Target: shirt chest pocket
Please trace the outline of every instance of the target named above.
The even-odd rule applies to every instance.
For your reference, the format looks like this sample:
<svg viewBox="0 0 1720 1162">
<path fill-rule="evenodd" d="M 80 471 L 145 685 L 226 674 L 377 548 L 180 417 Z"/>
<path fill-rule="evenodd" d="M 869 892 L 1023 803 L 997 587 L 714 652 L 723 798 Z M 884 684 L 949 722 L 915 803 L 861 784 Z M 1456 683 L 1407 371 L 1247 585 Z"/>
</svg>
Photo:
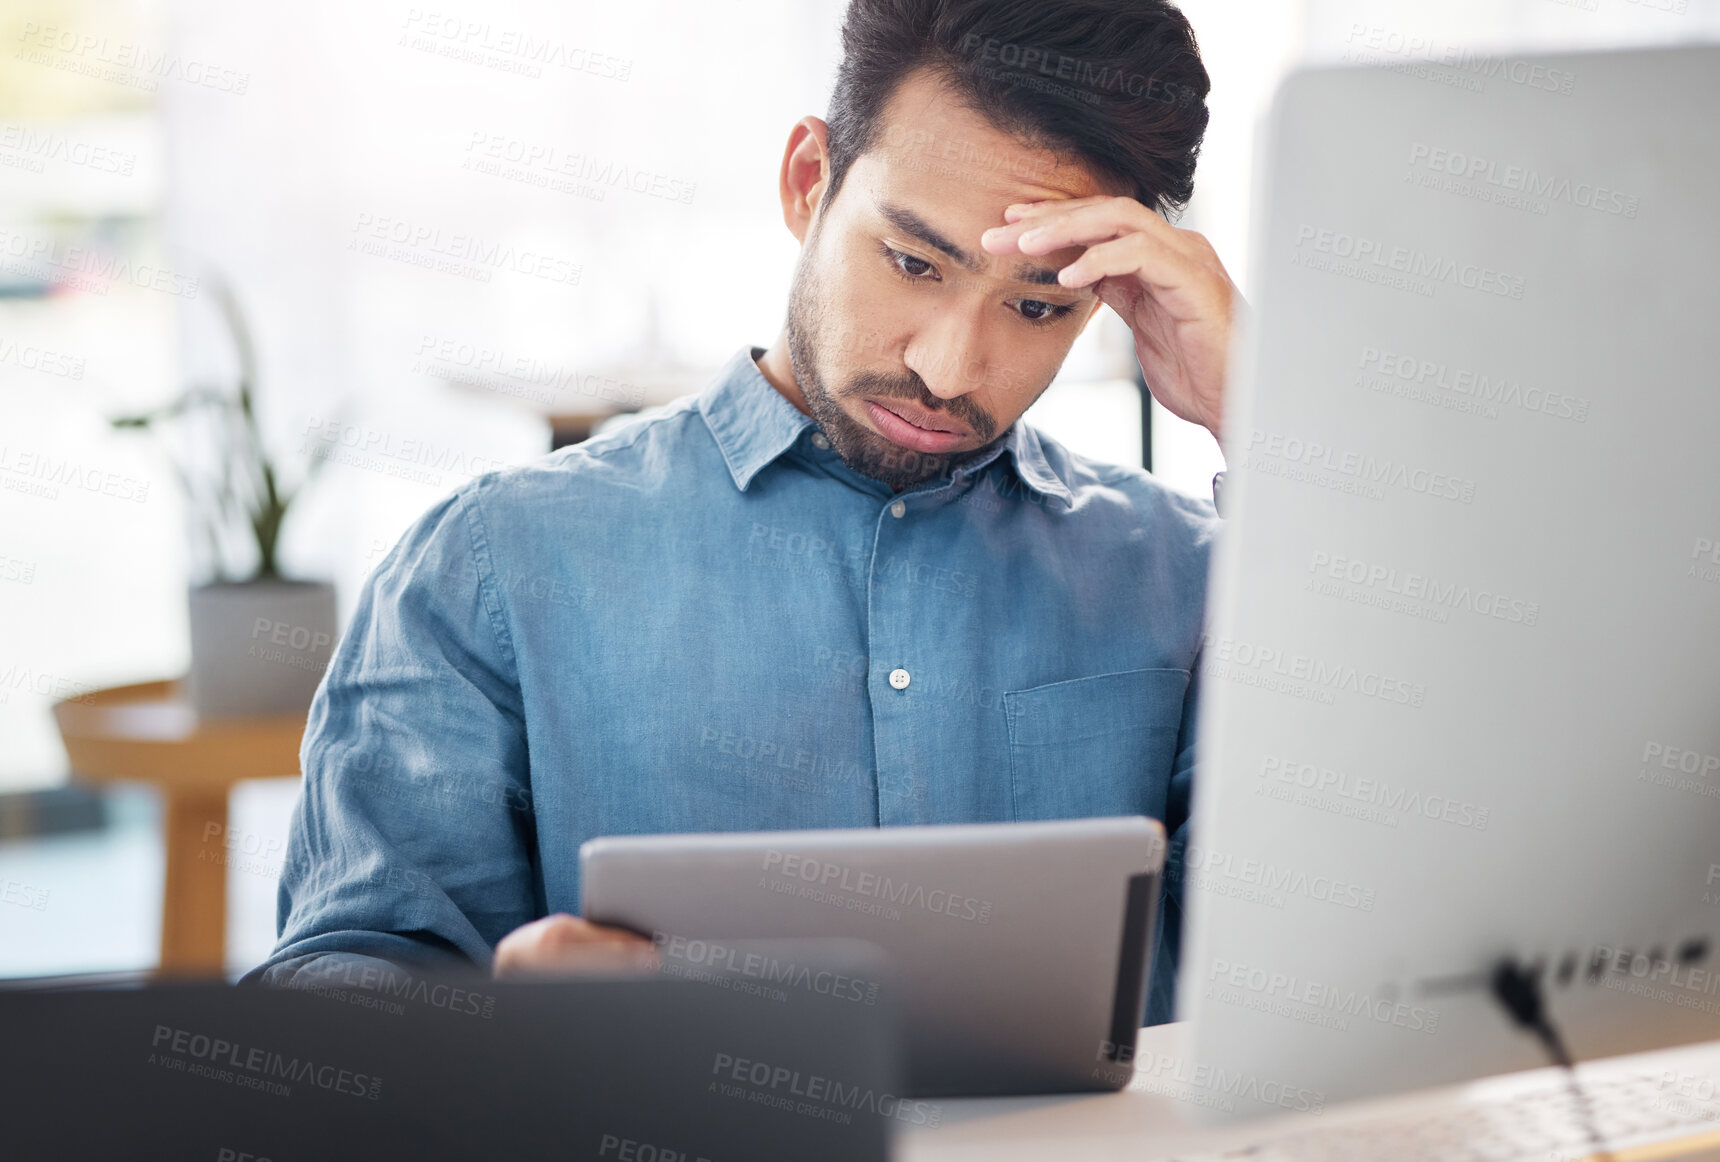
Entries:
<svg viewBox="0 0 1720 1162">
<path fill-rule="evenodd" d="M 1190 676 L 1187 670 L 1166 668 L 1123 671 L 1060 682 L 1002 695 L 1008 730 L 1014 819 L 1037 820 L 1139 814 L 1162 818 L 1170 775 L 1176 755 L 1184 698 Z"/>
</svg>

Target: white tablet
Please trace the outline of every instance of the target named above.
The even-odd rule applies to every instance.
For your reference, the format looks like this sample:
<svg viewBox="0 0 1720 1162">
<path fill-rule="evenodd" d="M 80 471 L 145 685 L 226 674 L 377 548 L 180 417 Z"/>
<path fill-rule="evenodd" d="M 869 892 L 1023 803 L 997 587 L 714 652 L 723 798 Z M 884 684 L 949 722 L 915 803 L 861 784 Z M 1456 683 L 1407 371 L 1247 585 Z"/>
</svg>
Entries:
<svg viewBox="0 0 1720 1162">
<path fill-rule="evenodd" d="M 583 916 L 650 935 L 657 944 L 666 973 L 723 977 L 731 986 L 762 990 L 794 986 L 796 966 L 738 954 L 723 941 L 846 936 L 879 945 L 894 968 L 887 980 L 842 983 L 857 1005 L 886 988 L 903 1023 L 907 1092 L 917 1097 L 1116 1089 L 1127 1083 L 1142 1016 L 1166 844 L 1161 824 L 1141 816 L 1066 821 L 597 838 L 581 846 Z"/>
</svg>

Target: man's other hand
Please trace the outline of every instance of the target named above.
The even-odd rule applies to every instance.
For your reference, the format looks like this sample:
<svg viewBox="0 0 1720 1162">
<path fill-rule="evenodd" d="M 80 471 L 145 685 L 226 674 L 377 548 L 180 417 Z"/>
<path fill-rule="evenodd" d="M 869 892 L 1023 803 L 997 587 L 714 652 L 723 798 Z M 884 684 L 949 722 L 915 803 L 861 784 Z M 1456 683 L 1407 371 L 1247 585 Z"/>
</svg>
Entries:
<svg viewBox="0 0 1720 1162">
<path fill-rule="evenodd" d="M 508 932 L 496 946 L 492 969 L 495 978 L 656 970 L 658 954 L 650 938 L 626 929 L 594 924 L 566 913 L 555 913 Z"/>
</svg>

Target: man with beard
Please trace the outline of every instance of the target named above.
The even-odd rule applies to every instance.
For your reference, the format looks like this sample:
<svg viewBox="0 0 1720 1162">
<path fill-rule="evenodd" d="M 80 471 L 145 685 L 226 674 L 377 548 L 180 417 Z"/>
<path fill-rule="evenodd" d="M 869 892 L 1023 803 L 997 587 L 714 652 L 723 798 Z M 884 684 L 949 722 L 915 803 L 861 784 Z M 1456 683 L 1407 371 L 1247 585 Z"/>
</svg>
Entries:
<svg viewBox="0 0 1720 1162">
<path fill-rule="evenodd" d="M 1149 385 L 1169 410 L 1217 432 L 1234 289 L 1208 243 L 1165 219 L 1190 196 L 1208 83 L 1186 20 L 1164 0 L 852 0 L 828 122 L 808 116 L 791 129 L 778 183 L 785 223 L 802 245 L 783 333 L 769 349 L 741 349 L 704 393 L 608 435 L 464 485 L 418 520 L 369 580 L 311 711 L 302 754 L 305 782 L 279 890 L 280 943 L 252 980 L 468 962 L 504 974 L 631 962 L 650 954 L 649 941 L 578 919 L 580 843 L 607 834 L 877 826 L 1145 814 L 1166 823 L 1175 883 L 1190 798 L 1197 669 L 1214 506 L 1175 494 L 1138 469 L 1092 463 L 1020 422 L 1102 303 L 1128 321 Z M 1163 910 L 1147 1019 L 1171 1018 L 1180 899 L 1173 885 Z"/>
</svg>

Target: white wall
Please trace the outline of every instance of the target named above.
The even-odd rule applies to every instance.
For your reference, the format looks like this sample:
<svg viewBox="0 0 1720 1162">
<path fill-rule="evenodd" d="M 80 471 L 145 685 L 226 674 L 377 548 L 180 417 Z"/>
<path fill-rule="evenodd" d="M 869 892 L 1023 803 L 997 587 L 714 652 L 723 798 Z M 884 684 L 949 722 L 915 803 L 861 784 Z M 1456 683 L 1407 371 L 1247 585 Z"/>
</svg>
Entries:
<svg viewBox="0 0 1720 1162">
<path fill-rule="evenodd" d="M 214 267 L 228 272 L 257 326 L 266 417 L 280 451 L 292 459 L 327 434 L 365 446 L 329 470 L 288 529 L 288 564 L 338 581 L 348 610 L 360 580 L 409 520 L 473 471 L 539 454 L 546 436 L 512 380 L 486 373 L 479 389 L 445 382 L 461 361 L 433 358 L 444 343 L 586 375 L 640 362 L 655 317 L 661 359 L 698 373 L 746 342 L 769 342 L 779 326 L 795 245 L 780 224 L 773 184 L 787 130 L 802 114 L 823 112 L 836 59 L 840 0 L 751 0 L 742 7 L 687 0 L 465 2 L 435 9 L 472 33 L 445 37 L 409 3 L 264 5 L 253 0 L 27 0 L 0 19 L 0 41 L 12 44 L 24 19 L 57 19 L 245 78 L 243 93 L 168 76 L 154 89 L 100 90 L 133 111 L 116 119 L 62 97 L 69 70 L 10 59 L 0 64 L 0 130 L 22 124 L 114 142 L 139 160 L 123 180 L 78 165 L 0 166 L 0 230 L 48 230 L 44 213 L 123 216 L 135 250 L 191 274 Z M 10 453 L 42 451 L 152 484 L 146 505 L 70 491 L 56 500 L 0 488 L 0 672 L 86 686 L 172 674 L 186 665 L 183 588 L 193 570 L 168 469 L 146 443 L 108 432 L 106 415 L 172 394 L 187 375 L 217 373 L 229 363 L 203 299 L 188 302 L 124 286 L 0 303 L 0 442 Z M 1283 72 L 1301 62 L 1344 60 L 1373 30 L 1499 52 L 1710 38 L 1720 32 L 1720 0 L 1645 0 L 1185 0 L 1213 78 L 1212 123 L 1185 224 L 1212 238 L 1246 296 L 1255 126 Z M 1120 460 L 1134 456 L 1135 399 L 1113 381 L 1127 340 L 1116 325 L 1094 327 L 1034 416 L 1074 445 Z M 482 281 L 405 262 L 435 255 L 429 243 L 375 256 L 353 246 L 383 221 L 436 234 L 445 250 L 461 235 L 533 250 L 581 268 L 571 287 L 504 267 Z M 490 142 L 647 173 L 685 200 L 620 189 L 562 192 L 473 168 Z M 44 693 L 0 687 L 0 786 L 57 781 L 64 769 Z M 1159 410 L 1155 466 L 1174 485 L 1202 494 L 1220 457 L 1209 437 Z M 88 365 L 82 378 L 47 375 L 3 356 L 12 339 L 74 353 Z M 541 76 L 520 75 L 522 34 L 593 66 L 594 72 L 543 65 Z"/>
</svg>

